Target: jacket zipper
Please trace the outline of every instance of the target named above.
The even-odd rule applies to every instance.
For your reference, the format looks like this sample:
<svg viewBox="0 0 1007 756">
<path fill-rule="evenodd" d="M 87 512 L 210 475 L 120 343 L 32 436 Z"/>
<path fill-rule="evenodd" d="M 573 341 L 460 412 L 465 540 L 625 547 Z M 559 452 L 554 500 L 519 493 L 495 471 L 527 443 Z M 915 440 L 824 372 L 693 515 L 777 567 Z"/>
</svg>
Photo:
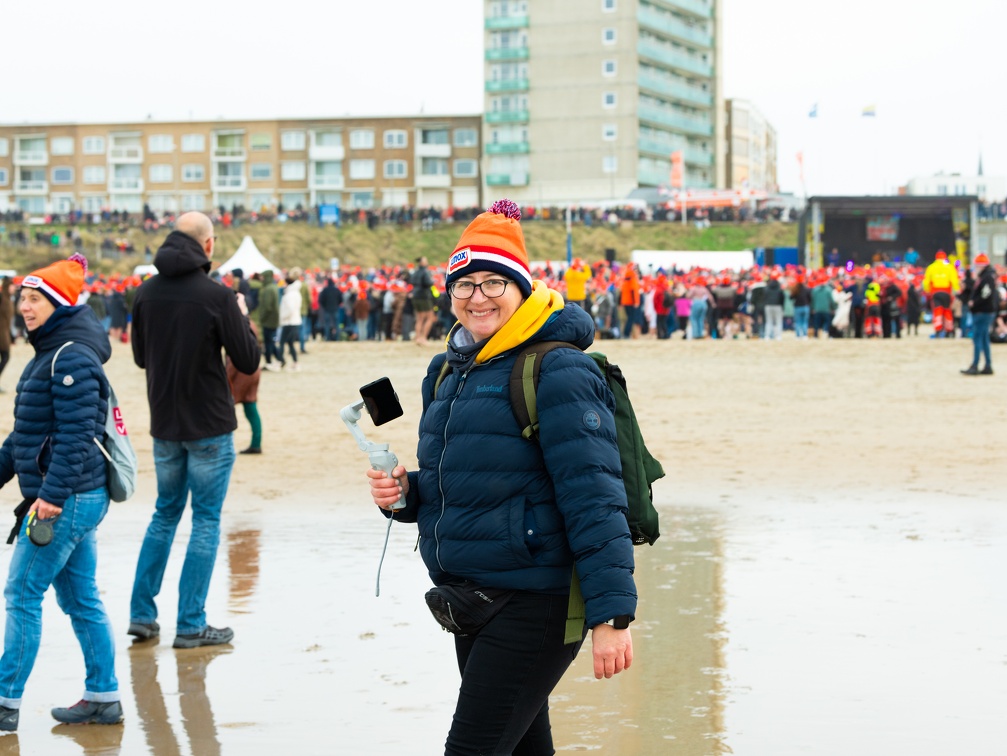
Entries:
<svg viewBox="0 0 1007 756">
<path fill-rule="evenodd" d="M 471 367 L 460 376 L 456 390 L 452 396 L 448 412 L 448 416 L 443 429 L 443 443 L 442 452 L 438 464 L 438 487 L 441 498 L 441 510 L 434 528 L 435 556 L 438 566 L 442 571 L 446 571 L 440 560 L 440 554 L 439 525 L 445 513 L 446 506 L 443 485 L 442 470 L 443 458 L 446 450 L 448 435 L 448 430 L 454 405 L 462 390 L 466 379 L 472 368 Z"/>
</svg>

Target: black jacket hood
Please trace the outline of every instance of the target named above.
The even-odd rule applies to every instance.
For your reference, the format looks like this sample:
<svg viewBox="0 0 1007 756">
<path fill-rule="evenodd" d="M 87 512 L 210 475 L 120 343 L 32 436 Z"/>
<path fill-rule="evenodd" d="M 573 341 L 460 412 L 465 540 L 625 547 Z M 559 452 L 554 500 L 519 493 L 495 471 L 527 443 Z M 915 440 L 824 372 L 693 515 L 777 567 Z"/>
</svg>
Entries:
<svg viewBox="0 0 1007 756">
<path fill-rule="evenodd" d="M 211 266 L 210 260 L 198 242 L 184 233 L 177 231 L 172 231 L 155 254 L 154 264 L 160 274 L 169 277 L 179 277 L 201 269 L 208 274 Z"/>
</svg>

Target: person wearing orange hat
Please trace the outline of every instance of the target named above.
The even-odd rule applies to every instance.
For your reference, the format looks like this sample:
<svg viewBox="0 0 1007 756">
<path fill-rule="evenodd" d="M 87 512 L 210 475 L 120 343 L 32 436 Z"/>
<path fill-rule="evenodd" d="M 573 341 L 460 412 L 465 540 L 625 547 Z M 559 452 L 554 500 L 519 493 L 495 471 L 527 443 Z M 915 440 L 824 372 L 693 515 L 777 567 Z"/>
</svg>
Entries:
<svg viewBox="0 0 1007 756">
<path fill-rule="evenodd" d="M 17 731 L 22 695 L 40 646 L 43 596 L 52 585 L 60 607 L 69 616 L 84 656 L 86 675 L 83 699 L 73 706 L 51 710 L 58 722 L 109 724 L 121 723 L 123 714 L 114 666 L 115 647 L 110 623 L 96 581 L 97 551 L 96 531 L 109 507 L 105 459 L 95 440 L 96 429 L 104 427 L 108 410 L 109 384 L 102 365 L 112 356 L 109 340 L 91 308 L 76 303 L 84 285 L 87 259 L 77 254 L 24 276 L 19 305 L 35 355 L 22 372 L 15 401 L 13 430 L 0 447 L 0 485 L 16 477 L 23 501 L 14 513 L 19 517 L 8 543 L 16 539 L 5 590 L 7 616 L 0 670 L 0 731 Z M 51 540 L 37 538 L 47 528 Z"/>
<path fill-rule="evenodd" d="M 596 324 L 581 307 L 567 306 L 559 292 L 532 278 L 517 205 L 504 199 L 474 219 L 463 232 L 448 261 L 447 290 L 457 322 L 448 334 L 445 352 L 433 357 L 422 385 L 423 411 L 419 423 L 418 472 L 398 466 L 391 473 L 367 469 L 373 501 L 388 518 L 418 524 L 420 552 L 435 587 L 428 595 L 435 598 L 461 583 L 496 597 L 483 625 L 454 639 L 461 680 L 455 713 L 446 741 L 445 754 L 554 754 L 548 703 L 549 694 L 575 658 L 590 627 L 595 676 L 608 678 L 628 668 L 632 661 L 631 622 L 636 609 L 632 543 L 624 513 L 627 507 L 615 434 L 613 397 L 594 361 L 581 351 L 592 343 Z M 541 358 L 537 398 L 540 443 L 525 439 L 514 415 L 510 397 L 510 376 L 524 347 L 543 341 L 563 341 L 575 348 L 555 348 Z M 565 638 L 572 570 L 582 577 L 586 624 L 570 643 Z M 405 496 L 405 508 L 391 510 Z M 435 613 L 447 630 L 450 621 Z"/>
<path fill-rule="evenodd" d="M 992 375 L 991 350 L 991 329 L 999 308 L 998 282 L 996 272 L 985 253 L 980 253 L 975 259 L 974 263 L 978 273 L 968 304 L 973 320 L 972 332 L 973 350 L 973 360 L 969 367 L 961 371 L 964 375 Z M 985 359 L 985 366 L 979 371 L 980 354 Z"/>
<path fill-rule="evenodd" d="M 923 291 L 930 297 L 934 328 L 931 338 L 954 337 L 954 319 L 952 309 L 952 298 L 960 289 L 960 285 L 958 273 L 954 266 L 948 261 L 946 252 L 939 249 L 935 256 L 935 260 L 926 268 L 923 283 Z"/>
</svg>

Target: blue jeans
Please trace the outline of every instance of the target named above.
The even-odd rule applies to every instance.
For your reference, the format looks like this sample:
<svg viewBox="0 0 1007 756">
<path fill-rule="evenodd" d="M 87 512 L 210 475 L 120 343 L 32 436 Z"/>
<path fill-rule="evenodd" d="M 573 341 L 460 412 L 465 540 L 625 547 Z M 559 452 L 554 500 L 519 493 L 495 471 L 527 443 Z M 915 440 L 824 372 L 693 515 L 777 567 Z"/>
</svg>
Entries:
<svg viewBox="0 0 1007 756">
<path fill-rule="evenodd" d="M 454 717 L 445 748 L 445 756 L 468 756 L 472 754 L 554 754 L 549 718 L 548 696 L 578 653 L 582 642 L 563 645 L 569 596 L 565 595 L 546 595 L 521 591 L 517 593 L 484 628 L 472 636 L 455 636 L 456 655 L 462 678 Z"/>
<path fill-rule="evenodd" d="M 692 328 L 692 335 L 694 339 L 703 339 L 706 315 L 708 308 L 707 300 L 703 299 L 695 299 L 691 301 L 690 316 L 690 321 Z"/>
<path fill-rule="evenodd" d="M 632 327 L 640 322 L 640 307 L 629 305 L 622 305 L 625 316 L 625 323 L 621 338 L 628 339 L 632 337 Z"/>
<path fill-rule="evenodd" d="M 23 524 L 14 550 L 4 594 L 7 608 L 3 655 L 0 659 L 0 704 L 10 708 L 19 708 L 25 685 L 36 659 L 41 637 L 42 602 L 44 594 L 50 585 L 54 587 L 59 607 L 71 618 L 73 629 L 84 655 L 86 676 L 84 699 L 101 703 L 120 700 L 114 668 L 114 650 L 113 629 L 100 597 L 95 578 L 97 563 L 96 529 L 108 510 L 109 500 L 106 488 L 100 488 L 71 495 L 64 503 L 62 514 L 53 521 L 53 540 L 45 547 L 37 547 L 27 538 Z"/>
<path fill-rule="evenodd" d="M 209 438 L 182 442 L 152 439 L 158 490 L 155 512 L 148 528 L 139 554 L 131 600 L 130 615 L 132 622 L 151 623 L 158 617 L 155 599 L 159 592 L 175 533 L 191 490 L 192 528 L 180 578 L 176 634 L 198 633 L 206 627 L 205 603 L 213 570 L 220 537 L 220 516 L 235 458 L 232 433 Z"/>
<path fill-rule="evenodd" d="M 991 366 L 991 339 L 990 332 L 995 313 L 981 313 L 971 313 L 972 321 L 972 336 L 974 351 L 972 366 L 978 368 L 981 353 L 985 359 L 985 366 Z"/>
<path fill-rule="evenodd" d="M 808 333 L 808 327 L 810 316 L 810 306 L 794 306 L 794 331 L 797 338 L 806 337 Z"/>
</svg>

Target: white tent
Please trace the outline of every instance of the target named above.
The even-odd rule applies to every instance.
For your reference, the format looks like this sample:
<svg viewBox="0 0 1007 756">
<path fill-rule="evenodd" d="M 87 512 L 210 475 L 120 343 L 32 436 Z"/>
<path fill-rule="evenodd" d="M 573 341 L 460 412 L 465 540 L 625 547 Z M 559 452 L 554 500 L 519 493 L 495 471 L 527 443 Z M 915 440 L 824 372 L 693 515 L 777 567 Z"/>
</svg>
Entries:
<svg viewBox="0 0 1007 756">
<path fill-rule="evenodd" d="M 279 267 L 274 265 L 263 256 L 250 236 L 245 236 L 235 253 L 215 270 L 222 275 L 237 268 L 242 270 L 245 278 L 249 278 L 253 273 L 261 273 L 267 270 L 280 271 Z"/>
</svg>

